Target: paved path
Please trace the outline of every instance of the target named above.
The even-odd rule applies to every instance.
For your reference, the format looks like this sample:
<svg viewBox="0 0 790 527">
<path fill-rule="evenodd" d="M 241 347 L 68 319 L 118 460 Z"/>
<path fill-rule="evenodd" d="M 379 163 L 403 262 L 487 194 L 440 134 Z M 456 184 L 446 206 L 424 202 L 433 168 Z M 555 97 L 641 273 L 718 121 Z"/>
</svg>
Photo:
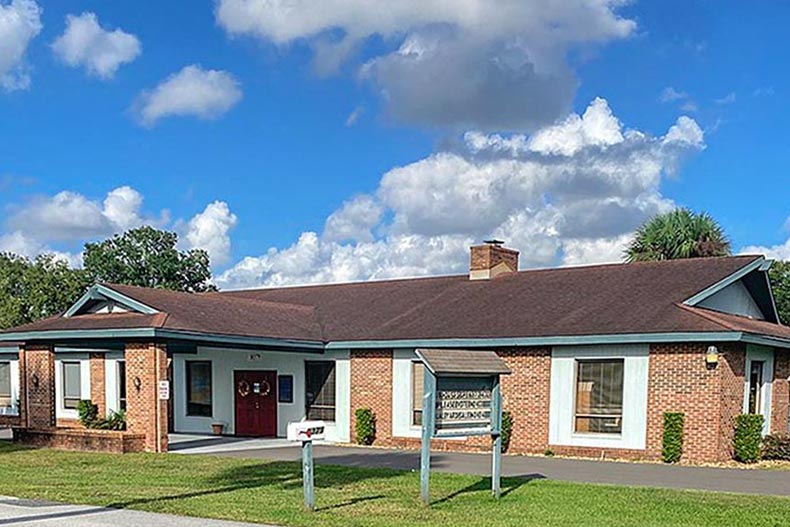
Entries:
<svg viewBox="0 0 790 527">
<path fill-rule="evenodd" d="M 193 518 L 126 510 L 109 509 L 98 507 L 57 504 L 47 502 L 0 497 L 0 526 L 41 527 L 63 526 L 74 527 L 261 527 L 260 525 Z"/>
<path fill-rule="evenodd" d="M 790 496 L 790 470 L 734 469 L 675 466 L 644 463 L 629 463 L 518 456 L 504 456 L 502 466 L 504 476 L 621 485 L 657 487 Z M 419 452 L 411 451 L 319 445 L 313 451 L 318 464 L 389 468 L 403 470 L 419 470 Z M 210 446 L 210 440 L 195 441 L 193 450 L 188 442 L 182 443 L 176 453 L 209 453 L 223 456 L 295 461 L 300 459 L 300 448 L 293 447 L 256 448 L 253 442 L 251 448 L 245 448 L 243 442 Z M 490 475 L 490 455 L 440 452 L 434 452 L 432 456 L 432 467 L 439 471 L 480 475 Z"/>
</svg>

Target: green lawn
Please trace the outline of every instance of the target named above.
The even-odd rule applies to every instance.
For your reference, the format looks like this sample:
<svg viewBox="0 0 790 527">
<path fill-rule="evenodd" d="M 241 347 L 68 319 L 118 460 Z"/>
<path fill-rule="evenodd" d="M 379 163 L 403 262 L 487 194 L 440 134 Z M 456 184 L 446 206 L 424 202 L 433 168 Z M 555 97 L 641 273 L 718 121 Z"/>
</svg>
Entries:
<svg viewBox="0 0 790 527">
<path fill-rule="evenodd" d="M 765 526 L 790 525 L 790 498 L 783 498 L 577 484 L 542 480 L 504 479 L 504 497 L 497 503 L 490 496 L 486 478 L 435 473 L 432 479 L 433 506 L 425 509 L 419 499 L 419 473 L 323 466 L 316 467 L 317 512 L 310 514 L 303 511 L 299 464 L 216 457 L 142 454 L 121 456 L 21 449 L 0 441 L 0 495 L 129 508 L 150 511 L 293 526 L 324 525 L 344 527 L 353 526 L 564 526 L 573 525 L 608 526 L 711 526 L 734 525 Z"/>
</svg>

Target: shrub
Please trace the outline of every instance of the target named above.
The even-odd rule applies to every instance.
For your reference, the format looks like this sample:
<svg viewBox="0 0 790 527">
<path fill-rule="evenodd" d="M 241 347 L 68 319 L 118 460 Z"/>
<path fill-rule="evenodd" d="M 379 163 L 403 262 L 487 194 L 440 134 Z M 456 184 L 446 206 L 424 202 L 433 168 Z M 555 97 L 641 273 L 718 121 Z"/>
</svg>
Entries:
<svg viewBox="0 0 790 527">
<path fill-rule="evenodd" d="M 371 445 L 375 441 L 376 431 L 376 417 L 372 410 L 368 408 L 360 408 L 355 411 L 356 427 L 356 443 L 362 445 Z"/>
<path fill-rule="evenodd" d="M 770 460 L 781 460 L 790 461 L 790 436 L 786 435 L 768 435 L 763 439 L 762 454 L 762 458 Z"/>
<path fill-rule="evenodd" d="M 501 434 L 502 444 L 502 452 L 504 453 L 508 451 L 510 444 L 512 433 L 513 421 L 512 414 L 508 411 L 503 411 L 502 414 Z"/>
<path fill-rule="evenodd" d="M 80 422 L 85 427 L 91 429 L 114 430 L 121 431 L 126 429 L 126 421 L 125 412 L 122 410 L 118 412 L 112 412 L 105 418 L 98 417 L 98 409 L 97 405 L 93 404 L 91 400 L 81 400 L 78 404 L 77 410 Z"/>
<path fill-rule="evenodd" d="M 683 438 L 685 417 L 684 413 L 676 412 L 665 412 L 663 415 L 663 421 L 662 458 L 665 463 L 675 463 L 680 460 L 683 452 Z"/>
<path fill-rule="evenodd" d="M 554 452 L 550 449 L 546 449 L 544 452 L 544 456 L 548 457 L 552 457 L 554 456 Z"/>
<path fill-rule="evenodd" d="M 756 414 L 743 414 L 736 417 L 736 423 L 734 439 L 734 451 L 735 459 L 744 463 L 754 463 L 760 459 L 760 451 L 762 439 L 762 432 L 764 421 L 764 416 Z"/>
<path fill-rule="evenodd" d="M 82 400 L 78 402 L 77 411 L 81 424 L 87 428 L 92 428 L 98 417 L 98 409 L 97 405 L 93 404 L 91 400 Z"/>
</svg>

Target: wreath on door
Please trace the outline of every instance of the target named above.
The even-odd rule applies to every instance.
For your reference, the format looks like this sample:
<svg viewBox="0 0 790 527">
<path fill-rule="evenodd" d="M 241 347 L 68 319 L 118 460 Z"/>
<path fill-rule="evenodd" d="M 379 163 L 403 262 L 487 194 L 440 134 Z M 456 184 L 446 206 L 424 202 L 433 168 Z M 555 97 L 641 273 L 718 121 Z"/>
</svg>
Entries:
<svg viewBox="0 0 790 527">
<path fill-rule="evenodd" d="M 263 380 L 261 384 L 261 390 L 260 394 L 263 398 L 264 397 L 268 396 L 271 392 L 271 387 L 270 383 L 266 380 Z"/>
<path fill-rule="evenodd" d="M 239 396 L 243 397 L 247 397 L 250 393 L 250 387 L 249 383 L 245 380 L 241 380 L 238 384 L 237 389 Z"/>
</svg>

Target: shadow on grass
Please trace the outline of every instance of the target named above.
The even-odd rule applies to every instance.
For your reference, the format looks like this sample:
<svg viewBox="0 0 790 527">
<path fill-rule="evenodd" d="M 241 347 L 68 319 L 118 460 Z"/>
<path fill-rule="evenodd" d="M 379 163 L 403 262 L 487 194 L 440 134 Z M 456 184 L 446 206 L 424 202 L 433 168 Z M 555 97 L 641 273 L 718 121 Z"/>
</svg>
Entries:
<svg viewBox="0 0 790 527">
<path fill-rule="evenodd" d="M 479 492 L 491 491 L 491 478 L 482 478 L 475 483 L 451 493 L 443 497 L 431 502 L 432 506 L 450 501 L 464 494 Z M 500 496 L 504 497 L 524 485 L 529 483 L 534 480 L 545 479 L 545 476 L 538 474 L 531 474 L 527 475 L 505 478 L 501 479 L 501 491 Z"/>
</svg>

